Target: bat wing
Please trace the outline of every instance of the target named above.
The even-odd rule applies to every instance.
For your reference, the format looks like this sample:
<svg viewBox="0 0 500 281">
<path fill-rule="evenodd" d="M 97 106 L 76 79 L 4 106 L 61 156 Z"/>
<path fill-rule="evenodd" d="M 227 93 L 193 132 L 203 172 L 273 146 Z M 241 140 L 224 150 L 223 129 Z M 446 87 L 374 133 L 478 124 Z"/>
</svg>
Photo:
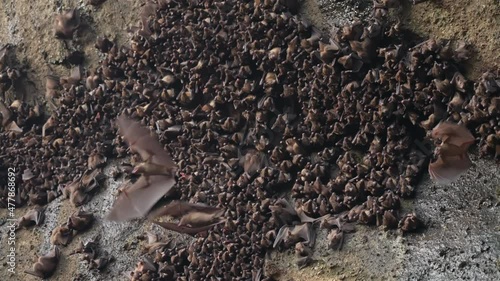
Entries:
<svg viewBox="0 0 500 281">
<path fill-rule="evenodd" d="M 148 216 L 150 219 L 168 215 L 173 217 L 178 218 L 190 212 L 200 212 L 212 214 L 221 211 L 221 209 L 203 204 L 198 203 L 196 204 L 186 202 L 178 201 L 174 201 L 162 207 L 155 210 Z"/>
<path fill-rule="evenodd" d="M 318 218 L 312 218 L 306 215 L 302 209 L 298 209 L 300 210 L 297 210 L 297 215 L 302 223 L 311 223 L 316 221 L 320 219 L 322 217 Z"/>
<path fill-rule="evenodd" d="M 441 122 L 433 129 L 432 134 L 433 138 L 441 138 L 443 141 L 454 145 L 460 147 L 464 145 L 471 144 L 475 141 L 474 137 L 468 129 L 464 125 L 460 125 L 449 122 Z"/>
<path fill-rule="evenodd" d="M 435 162 L 429 164 L 429 173 L 432 179 L 436 182 L 440 184 L 449 184 L 459 178 L 460 175 L 469 169 L 472 164 L 470 159 L 466 153 L 464 156 L 450 156 L 444 157 L 440 156 Z"/>
<path fill-rule="evenodd" d="M 281 227 L 277 234 L 275 238 L 275 240 L 273 244 L 273 248 L 277 248 L 275 247 L 280 244 L 280 242 L 284 240 L 286 237 L 290 235 L 290 229 L 288 226 L 285 226 Z"/>
<path fill-rule="evenodd" d="M 108 220 L 115 221 L 125 221 L 137 218 L 144 217 L 160 198 L 169 192 L 175 183 L 175 178 L 162 175 L 150 175 L 147 180 L 145 175 L 138 179 L 138 181 L 128 188 L 119 196 L 107 217 Z"/>
<path fill-rule="evenodd" d="M 315 234 L 310 223 L 305 223 L 301 225 L 296 225 L 291 231 L 291 235 L 293 236 L 297 236 L 305 240 L 304 244 L 305 243 L 312 247 L 314 245 L 315 241 Z"/>
<path fill-rule="evenodd" d="M 214 226 L 218 224 L 225 222 L 223 221 L 222 221 L 208 225 L 199 227 L 192 227 L 179 225 L 175 223 L 154 221 L 154 223 L 159 225 L 166 229 L 180 233 L 183 233 L 195 236 L 194 235 L 201 232 L 206 231 L 210 229 Z"/>
<path fill-rule="evenodd" d="M 119 132 L 127 142 L 132 151 L 140 154 L 141 158 L 145 161 L 152 157 L 151 161 L 152 163 L 174 168 L 176 166 L 168 153 L 159 142 L 159 141 L 150 135 L 150 131 L 139 123 L 130 119 L 124 115 L 120 115 L 117 119 L 117 123 L 119 128 Z"/>
</svg>

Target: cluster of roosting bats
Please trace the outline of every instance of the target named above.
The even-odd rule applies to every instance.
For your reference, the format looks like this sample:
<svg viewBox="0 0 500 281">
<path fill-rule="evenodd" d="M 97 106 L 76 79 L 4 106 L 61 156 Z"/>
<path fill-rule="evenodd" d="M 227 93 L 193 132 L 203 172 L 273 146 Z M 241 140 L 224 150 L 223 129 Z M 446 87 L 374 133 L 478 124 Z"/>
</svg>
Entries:
<svg viewBox="0 0 500 281">
<path fill-rule="evenodd" d="M 122 114 L 116 121 L 120 133 L 129 145 L 131 151 L 139 154 L 143 161 L 135 166 L 131 173 L 142 175 L 133 183 L 127 182 L 120 188 L 118 197 L 106 219 L 120 222 L 145 217 L 152 219 L 167 215 L 180 220 L 178 223 L 162 221 L 154 221 L 165 229 L 191 235 L 206 231 L 218 224 L 226 222 L 221 216 L 225 210 L 201 204 L 195 204 L 176 201 L 150 212 L 153 207 L 163 196 L 168 195 L 175 183 L 175 177 L 176 165 L 158 140 L 153 137 L 148 129 Z M 441 183 L 448 183 L 454 180 L 472 165 L 466 150 L 475 141 L 471 134 L 465 127 L 444 121 L 432 130 L 432 137 L 441 140 L 441 144 L 436 148 L 437 160 L 429 165 L 429 173 L 434 180 Z M 311 257 L 310 248 L 306 244 L 314 244 L 315 235 L 309 223 L 319 219 L 308 218 L 304 213 L 299 214 L 283 199 L 279 212 L 287 212 L 292 216 L 298 216 L 307 224 L 292 226 L 283 226 L 277 234 L 273 247 L 282 242 L 289 245 L 295 244 L 297 249 L 299 267 L 305 266 Z M 87 229 L 93 220 L 93 214 L 80 211 L 68 218 L 68 222 L 54 230 L 50 241 L 55 245 L 67 245 L 73 237 L 73 230 L 80 231 Z M 25 272 L 43 278 L 49 276 L 54 269 L 60 256 L 60 249 L 56 246 L 47 255 L 40 257 L 31 270 Z M 337 230 L 331 233 L 333 246 L 339 249 L 342 245 L 343 231 L 352 232 L 351 226 L 342 224 L 338 218 L 331 218 L 327 216 L 322 223 L 329 223 L 337 226 Z M 27 226 L 34 224 L 38 225 L 43 221 L 44 213 L 42 209 L 37 209 L 29 212 L 18 221 L 18 227 Z M 96 264 L 103 259 L 90 260 L 90 264 Z M 99 262 L 98 269 L 102 266 Z M 299 243 L 301 239 L 305 241 Z"/>
<path fill-rule="evenodd" d="M 59 106 L 41 129 L 22 122 L 42 119 L 39 108 L 31 109 L 19 102 L 6 106 L 0 103 L 6 153 L 12 164 L 24 167 L 25 188 L 19 197 L 20 202 L 43 205 L 57 197 L 54 186 L 64 186 L 61 193 L 75 206 L 85 204 L 99 184 L 99 168 L 106 164 L 106 157 L 127 156 L 127 150 L 119 144 L 111 124 L 116 123 L 123 138 L 142 161 L 129 171 L 140 176 L 136 181 L 123 184 L 107 219 L 121 222 L 145 216 L 167 229 L 191 235 L 208 231 L 208 236 L 197 240 L 188 247 L 167 247 L 155 237 L 148 237 L 152 258 L 146 258 L 129 277 L 133 280 L 182 277 L 197 280 L 200 275 L 229 281 L 237 278 L 260 280 L 265 252 L 272 248 L 286 248 L 294 245 L 300 268 L 310 263 L 315 236 L 312 224 L 317 222 L 331 231 L 328 236 L 331 248 L 340 249 L 345 233 L 352 231 L 351 222 L 374 224 L 389 229 L 398 227 L 404 232 L 415 230 L 419 224 L 415 214 L 398 215 L 400 196 L 410 196 L 424 162 L 415 149 L 410 131 L 423 128 L 436 142 L 435 158 L 428 167 L 433 181 L 445 184 L 454 181 L 472 165 L 466 150 L 475 141 L 468 128 L 478 137 L 481 155 L 500 154 L 498 116 L 500 106 L 498 74 L 487 73 L 474 85 L 465 79 L 454 65 L 468 56 L 464 45 L 454 49 L 448 43 L 431 39 L 406 51 L 399 24 L 388 26 L 384 15 L 399 1 L 383 1 L 374 6 L 374 18 L 365 25 L 359 21 L 344 27 L 327 41 L 318 31 L 283 7 L 282 3 L 295 1 L 163 1 L 148 1 L 141 13 L 143 27 L 134 31 L 131 48 L 119 47 L 108 39 L 97 39 L 96 47 L 106 56 L 101 66 L 81 83 L 84 76 L 79 67 L 74 68 L 69 77 L 47 77 L 46 98 Z M 52 231 L 52 244 L 65 245 L 92 220 L 76 212 L 70 220 Z M 70 40 L 81 24 L 76 9 L 57 15 L 54 27 L 58 38 Z M 56 245 L 47 256 L 40 257 L 30 273 L 43 278 L 51 275 L 61 254 Z M 94 242 L 82 244 L 75 253 L 82 253 L 93 267 L 100 269 L 110 260 L 106 254 L 97 256 Z M 151 211 L 162 197 L 171 193 L 177 181 L 182 199 Z M 20 227 L 43 222 L 43 211 L 36 210 L 19 220 Z M 279 196 L 279 187 L 291 187 L 295 207 Z M 148 127 L 157 126 L 160 141 L 150 135 L 149 129 L 134 121 L 139 119 Z M 163 215 L 178 219 L 177 223 L 156 220 Z M 209 205 L 182 202 L 192 198 Z M 164 148 L 161 142 L 169 144 L 173 158 Z M 357 149 L 366 154 L 360 160 Z M 188 175 L 176 178 L 180 170 Z M 29 149 L 12 150 L 20 145 Z"/>
</svg>

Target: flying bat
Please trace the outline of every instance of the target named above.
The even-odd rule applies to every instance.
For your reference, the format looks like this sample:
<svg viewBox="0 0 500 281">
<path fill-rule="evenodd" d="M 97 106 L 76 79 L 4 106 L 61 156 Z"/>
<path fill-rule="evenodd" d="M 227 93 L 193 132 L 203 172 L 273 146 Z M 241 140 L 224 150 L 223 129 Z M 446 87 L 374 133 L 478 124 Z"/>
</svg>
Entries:
<svg viewBox="0 0 500 281">
<path fill-rule="evenodd" d="M 461 153 L 460 154 L 466 153 L 470 145 L 474 143 L 474 137 L 471 133 L 465 126 L 449 122 L 441 122 L 433 129 L 431 134 L 432 138 L 436 139 L 440 139 L 442 142 L 441 148 L 443 145 L 447 145 L 450 147 L 455 147 L 455 149 L 460 149 Z"/>
<path fill-rule="evenodd" d="M 437 160 L 429 164 L 429 173 L 432 179 L 438 183 L 443 184 L 448 184 L 457 179 L 463 173 L 470 168 L 472 164 L 467 152 L 470 145 L 474 143 L 474 137 L 465 126 L 456 124 L 449 122 L 441 122 L 433 129 L 431 134 L 432 138 L 441 140 L 442 141 L 441 145 L 436 148 Z"/>
<path fill-rule="evenodd" d="M 170 216 L 179 220 L 178 224 L 174 223 L 155 221 L 155 223 L 167 229 L 181 233 L 192 235 L 194 235 L 200 232 L 206 231 L 216 225 L 225 222 L 221 217 L 225 210 L 222 209 L 202 204 L 195 204 L 178 201 L 174 201 L 167 205 L 152 212 L 148 217 L 152 219 L 162 216 Z"/>
<path fill-rule="evenodd" d="M 125 184 L 119 189 L 120 193 L 110 212 L 107 217 L 108 220 L 117 221 L 125 221 L 145 216 L 156 203 L 159 199 L 170 192 L 176 181 L 174 175 L 177 167 L 168 153 L 159 142 L 159 141 L 150 135 L 150 131 L 137 122 L 130 119 L 123 115 L 117 117 L 117 123 L 119 128 L 119 132 L 128 144 L 131 151 L 139 154 L 143 162 L 135 166 L 132 173 L 139 173 L 143 175 L 133 184 Z"/>
</svg>

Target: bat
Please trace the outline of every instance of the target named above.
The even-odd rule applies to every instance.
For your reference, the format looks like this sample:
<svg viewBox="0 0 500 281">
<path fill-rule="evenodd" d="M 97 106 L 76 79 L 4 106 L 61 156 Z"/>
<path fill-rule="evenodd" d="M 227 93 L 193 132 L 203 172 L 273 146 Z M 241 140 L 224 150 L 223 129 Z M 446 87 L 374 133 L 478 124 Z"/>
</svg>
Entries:
<svg viewBox="0 0 500 281">
<path fill-rule="evenodd" d="M 295 249 L 296 263 L 300 270 L 301 269 L 309 265 L 312 260 L 312 257 L 313 253 L 310 247 L 306 246 L 303 242 L 299 242 L 295 245 Z"/>
<path fill-rule="evenodd" d="M 37 226 L 43 223 L 45 217 L 44 213 L 46 209 L 38 207 L 36 208 L 31 210 L 26 213 L 25 215 L 18 219 L 16 226 L 16 230 L 17 230 L 22 227 L 27 227 L 33 225 L 37 225 Z"/>
<path fill-rule="evenodd" d="M 451 146 L 457 147 L 463 150 L 463 153 L 465 153 L 470 145 L 474 143 L 474 136 L 470 132 L 465 126 L 456 124 L 449 122 L 441 122 L 433 129 L 431 134 L 432 138 L 437 139 L 441 139 L 442 142 Z"/>
<path fill-rule="evenodd" d="M 431 134 L 432 138 L 437 139 L 441 139 L 442 142 L 451 146 L 460 148 L 465 152 L 470 145 L 474 143 L 474 137 L 470 132 L 465 126 L 456 124 L 449 122 L 441 122 L 433 129 Z"/>
<path fill-rule="evenodd" d="M 343 231 L 342 231 L 339 229 L 334 229 L 328 234 L 327 238 L 329 242 L 329 246 L 331 249 L 340 250 L 341 250 L 343 244 L 344 238 Z"/>
<path fill-rule="evenodd" d="M 30 169 L 25 169 L 23 172 L 22 176 L 22 180 L 24 181 L 28 181 L 33 178 L 35 177 L 35 176 Z"/>
<path fill-rule="evenodd" d="M 76 232 L 80 232 L 84 231 L 90 227 L 94 220 L 94 216 L 92 213 L 86 212 L 82 210 L 79 210 L 71 215 L 68 219 L 67 224 L 69 228 L 78 231 Z"/>
<path fill-rule="evenodd" d="M 152 212 L 148 217 L 151 218 L 156 218 L 162 216 L 170 216 L 174 218 L 179 219 L 179 223 L 161 222 L 157 221 L 153 222 L 167 229 L 181 233 L 192 235 L 208 230 L 216 225 L 225 222 L 219 217 L 224 213 L 224 209 L 217 208 L 202 204 L 195 204 L 178 201 L 174 201 L 169 204 Z"/>
<path fill-rule="evenodd" d="M 80 18 L 76 9 L 68 10 L 60 14 L 55 16 L 54 28 L 56 37 L 62 39 L 71 39 L 75 30 L 80 26 Z"/>
<path fill-rule="evenodd" d="M 261 281 L 262 277 L 262 269 L 260 269 L 256 271 L 254 270 L 252 270 L 252 281 Z"/>
<path fill-rule="evenodd" d="M 315 234 L 312 227 L 311 223 L 304 223 L 304 224 L 292 226 L 283 226 L 278 232 L 276 236 L 275 240 L 273 244 L 274 249 L 282 240 L 287 247 L 298 242 L 303 238 L 304 242 L 310 246 L 314 245 L 315 241 Z"/>
<path fill-rule="evenodd" d="M 159 142 L 159 141 L 150 135 L 150 131 L 136 122 L 122 115 L 117 118 L 117 123 L 119 128 L 119 132 L 128 144 L 131 151 L 139 154 L 143 162 L 135 166 L 132 173 L 139 173 L 143 175 L 133 184 L 126 184 L 120 189 L 120 193 L 116 201 L 107 217 L 108 220 L 117 221 L 125 221 L 145 216 L 161 197 L 169 193 L 176 182 L 174 176 L 175 171 L 177 166 L 173 161 L 168 153 Z"/>
<path fill-rule="evenodd" d="M 58 245 L 67 246 L 72 240 L 75 233 L 74 232 L 66 223 L 63 224 L 53 229 L 51 235 L 50 240 L 53 245 Z"/>
<path fill-rule="evenodd" d="M 474 137 L 465 126 L 456 124 L 449 122 L 440 122 L 432 131 L 431 136 L 435 139 L 441 139 L 442 143 L 436 149 L 436 153 L 438 156 L 435 162 L 430 163 L 428 168 L 431 179 L 441 184 L 448 184 L 457 179 L 463 173 L 470 168 L 472 164 L 467 152 L 470 145 L 474 143 Z"/>
<path fill-rule="evenodd" d="M 39 277 L 43 279 L 51 276 L 55 270 L 60 256 L 60 250 L 56 245 L 47 255 L 39 257 L 36 263 L 33 265 L 32 270 L 25 270 L 25 273 Z"/>
<path fill-rule="evenodd" d="M 283 224 L 291 224 L 296 218 L 298 214 L 296 211 L 285 198 L 281 198 L 277 200 L 276 200 L 275 204 L 274 204 L 268 207 L 271 211 L 272 216 L 274 217 L 276 221 L 280 222 Z"/>
</svg>

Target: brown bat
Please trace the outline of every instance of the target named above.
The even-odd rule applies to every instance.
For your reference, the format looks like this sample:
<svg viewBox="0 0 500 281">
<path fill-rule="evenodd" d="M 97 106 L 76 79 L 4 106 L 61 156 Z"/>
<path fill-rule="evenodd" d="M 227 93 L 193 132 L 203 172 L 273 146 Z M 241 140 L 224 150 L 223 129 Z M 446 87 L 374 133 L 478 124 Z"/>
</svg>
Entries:
<svg viewBox="0 0 500 281">
<path fill-rule="evenodd" d="M 71 39 L 75 31 L 80 25 L 80 18 L 77 9 L 73 9 L 71 10 L 67 10 L 55 16 L 54 28 L 56 37 L 62 39 Z"/>
<path fill-rule="evenodd" d="M 60 256 L 60 250 L 56 245 L 47 255 L 39 257 L 37 262 L 33 266 L 32 270 L 25 270 L 25 273 L 33 275 L 39 277 L 43 279 L 51 276 L 55 270 Z"/>
<path fill-rule="evenodd" d="M 467 152 L 469 146 L 474 143 L 474 137 L 470 132 L 465 126 L 449 122 L 441 122 L 433 129 L 431 134 L 432 138 L 437 139 L 441 139 L 442 143 L 460 148 L 462 150 L 462 154 Z"/>
<path fill-rule="evenodd" d="M 86 212 L 82 210 L 80 210 L 74 213 L 68 218 L 67 225 L 70 229 L 77 230 L 75 231 L 80 232 L 84 231 L 90 227 L 94 220 L 94 216 L 92 213 Z"/>
<path fill-rule="evenodd" d="M 50 240 L 53 245 L 58 245 L 67 246 L 72 240 L 75 234 L 75 232 L 66 224 L 68 223 L 63 223 L 63 224 L 53 229 L 51 235 Z"/>
<path fill-rule="evenodd" d="M 274 219 L 282 224 L 291 224 L 294 222 L 293 221 L 297 220 L 297 215 L 298 215 L 296 211 L 285 198 L 281 198 L 277 200 L 276 201 L 273 205 L 269 206 L 269 208 Z"/>
<path fill-rule="evenodd" d="M 292 226 L 284 226 L 279 230 L 277 235 L 273 244 L 273 249 L 282 242 L 282 240 L 286 248 L 298 242 L 302 239 L 308 245 L 312 247 L 315 242 L 315 234 L 312 227 L 311 223 L 304 223 L 304 224 Z"/>
<path fill-rule="evenodd" d="M 16 230 L 17 230 L 22 227 L 28 227 L 32 225 L 37 225 L 37 226 L 43 223 L 45 217 L 44 213 L 45 209 L 40 207 L 36 207 L 36 208 L 29 211 L 23 216 L 19 218 L 16 224 Z"/>
<path fill-rule="evenodd" d="M 119 132 L 128 143 L 131 151 L 139 154 L 144 162 L 139 164 L 133 169 L 132 173 L 141 173 L 142 175 L 136 182 L 130 185 L 126 185 L 120 189 L 121 192 L 107 217 L 108 220 L 117 221 L 124 221 L 145 216 L 161 197 L 170 192 L 175 183 L 174 174 L 177 166 L 173 161 L 170 156 L 157 139 L 153 138 L 147 128 L 143 127 L 137 122 L 131 120 L 122 114 L 117 120 Z"/>
<path fill-rule="evenodd" d="M 177 201 L 175 201 L 151 213 L 149 218 L 154 218 L 166 215 L 179 219 L 179 223 L 161 222 L 157 221 L 153 222 L 167 229 L 181 233 L 192 235 L 208 230 L 216 225 L 225 222 L 220 217 L 224 212 L 222 209 L 201 204 L 195 204 Z"/>
<path fill-rule="evenodd" d="M 474 137 L 465 126 L 447 122 L 440 122 L 432 131 L 431 136 L 435 139 L 441 139 L 442 143 L 436 150 L 438 157 L 436 161 L 429 164 L 429 173 L 432 179 L 438 183 L 443 184 L 448 184 L 455 180 L 472 165 L 469 157 L 467 151 L 470 145 L 474 143 Z"/>
</svg>

